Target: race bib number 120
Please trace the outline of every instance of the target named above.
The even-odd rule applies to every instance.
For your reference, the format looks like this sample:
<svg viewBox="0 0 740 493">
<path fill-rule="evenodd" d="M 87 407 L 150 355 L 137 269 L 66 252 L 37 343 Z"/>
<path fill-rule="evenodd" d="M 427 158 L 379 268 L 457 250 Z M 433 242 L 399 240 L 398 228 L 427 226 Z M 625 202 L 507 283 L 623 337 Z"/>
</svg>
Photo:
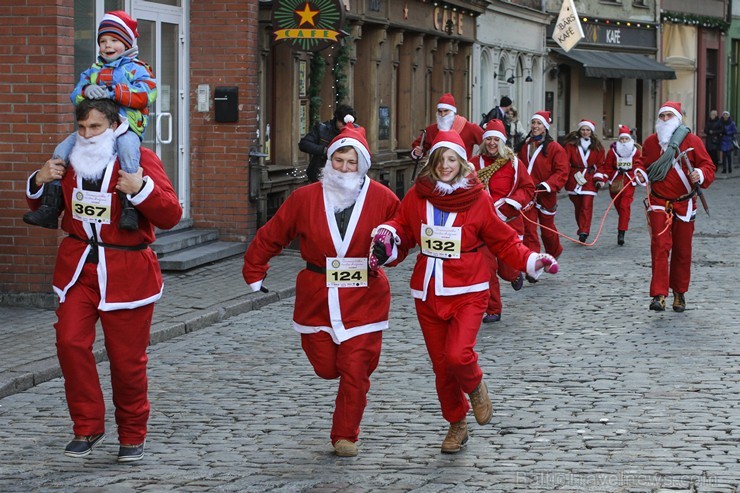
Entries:
<svg viewBox="0 0 740 493">
<path fill-rule="evenodd" d="M 74 219 L 84 222 L 102 224 L 110 224 L 111 212 L 112 194 L 105 192 L 97 192 L 75 188 L 72 195 L 72 214 Z"/>
</svg>

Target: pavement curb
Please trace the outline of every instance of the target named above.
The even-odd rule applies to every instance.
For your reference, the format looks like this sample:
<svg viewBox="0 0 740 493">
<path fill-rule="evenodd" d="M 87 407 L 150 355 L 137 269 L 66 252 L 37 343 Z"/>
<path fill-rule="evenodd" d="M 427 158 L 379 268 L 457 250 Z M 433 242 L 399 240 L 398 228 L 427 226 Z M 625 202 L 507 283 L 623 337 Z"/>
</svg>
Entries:
<svg viewBox="0 0 740 493">
<path fill-rule="evenodd" d="M 279 289 L 253 297 L 248 294 L 220 305 L 216 305 L 199 311 L 189 318 L 178 322 L 162 321 L 154 323 L 151 328 L 150 346 L 196 331 L 203 329 L 234 316 L 254 310 L 260 309 L 272 303 L 296 296 L 294 287 Z M 3 378 L 0 382 L 0 399 L 29 389 L 37 385 L 62 376 L 57 357 L 50 357 L 38 361 L 13 368 L 5 372 L 11 378 Z M 108 360 L 105 349 L 94 350 L 94 355 L 97 363 Z"/>
</svg>

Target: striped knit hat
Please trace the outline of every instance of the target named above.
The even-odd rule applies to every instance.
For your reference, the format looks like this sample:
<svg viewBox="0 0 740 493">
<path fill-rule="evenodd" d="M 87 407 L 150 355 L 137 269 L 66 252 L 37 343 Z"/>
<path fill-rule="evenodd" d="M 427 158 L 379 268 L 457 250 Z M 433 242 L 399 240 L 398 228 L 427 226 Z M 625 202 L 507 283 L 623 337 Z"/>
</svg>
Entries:
<svg viewBox="0 0 740 493">
<path fill-rule="evenodd" d="M 108 35 L 120 40 L 124 45 L 127 50 L 137 47 L 137 40 L 138 36 L 137 25 L 137 21 L 133 19 L 124 11 L 113 11 L 105 13 L 99 25 L 97 38 L 99 42 L 101 36 Z"/>
</svg>

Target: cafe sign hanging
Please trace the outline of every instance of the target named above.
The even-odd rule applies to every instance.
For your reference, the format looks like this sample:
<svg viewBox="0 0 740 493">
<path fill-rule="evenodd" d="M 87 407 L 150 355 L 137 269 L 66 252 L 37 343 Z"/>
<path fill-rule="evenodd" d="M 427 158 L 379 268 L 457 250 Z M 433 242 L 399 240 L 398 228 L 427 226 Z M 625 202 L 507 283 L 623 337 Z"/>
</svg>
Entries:
<svg viewBox="0 0 740 493">
<path fill-rule="evenodd" d="M 318 51 L 338 42 L 338 37 L 343 34 L 341 30 L 343 22 L 343 10 L 339 0 L 279 0 L 274 3 L 272 13 L 274 43 L 286 42 L 292 45 L 293 49 L 304 51 Z"/>
</svg>

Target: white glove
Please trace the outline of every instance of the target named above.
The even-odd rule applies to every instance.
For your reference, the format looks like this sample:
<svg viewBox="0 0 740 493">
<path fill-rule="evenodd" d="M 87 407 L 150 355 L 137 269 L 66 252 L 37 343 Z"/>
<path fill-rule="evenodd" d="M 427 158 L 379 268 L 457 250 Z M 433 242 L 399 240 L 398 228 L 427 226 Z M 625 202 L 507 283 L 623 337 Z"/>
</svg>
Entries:
<svg viewBox="0 0 740 493">
<path fill-rule="evenodd" d="M 96 85 L 92 84 L 85 87 L 84 92 L 84 96 L 88 99 L 101 99 L 108 98 L 109 96 L 107 89 L 101 86 Z"/>
</svg>

